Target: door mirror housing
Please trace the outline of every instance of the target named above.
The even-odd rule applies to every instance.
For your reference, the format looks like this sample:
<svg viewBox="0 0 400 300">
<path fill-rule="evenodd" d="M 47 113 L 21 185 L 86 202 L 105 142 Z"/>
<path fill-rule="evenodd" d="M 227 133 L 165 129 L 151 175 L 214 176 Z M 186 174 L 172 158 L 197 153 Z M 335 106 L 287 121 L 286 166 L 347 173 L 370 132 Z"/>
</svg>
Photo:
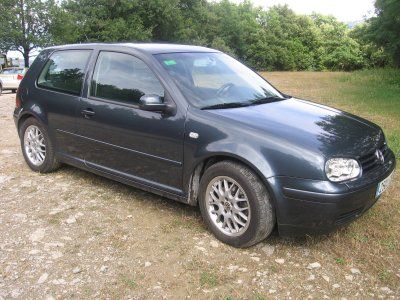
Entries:
<svg viewBox="0 0 400 300">
<path fill-rule="evenodd" d="M 150 95 L 144 95 L 140 98 L 140 102 L 139 105 L 140 109 L 148 111 L 164 111 L 166 107 L 166 104 L 164 103 L 162 98 L 158 95 L 152 94 L 148 94 Z"/>
<path fill-rule="evenodd" d="M 169 114 L 173 113 L 174 109 L 172 105 L 168 104 L 163 101 L 163 98 L 158 95 L 153 94 L 149 94 L 147 95 L 143 95 L 140 99 L 139 108 L 146 111 L 162 112 L 163 113 Z"/>
</svg>

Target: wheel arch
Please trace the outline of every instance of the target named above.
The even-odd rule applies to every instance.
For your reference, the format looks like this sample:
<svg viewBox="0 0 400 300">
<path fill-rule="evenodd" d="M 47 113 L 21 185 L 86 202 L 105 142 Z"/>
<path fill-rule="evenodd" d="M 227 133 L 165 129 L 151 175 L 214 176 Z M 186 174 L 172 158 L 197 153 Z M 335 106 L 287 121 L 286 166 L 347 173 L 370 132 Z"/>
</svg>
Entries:
<svg viewBox="0 0 400 300">
<path fill-rule="evenodd" d="M 191 173 L 189 178 L 188 189 L 188 197 L 187 202 L 191 205 L 196 206 L 198 202 L 198 192 L 200 185 L 200 181 L 206 169 L 212 165 L 221 161 L 227 160 L 242 164 L 248 168 L 256 174 L 265 186 L 271 198 L 273 207 L 275 210 L 275 200 L 272 188 L 270 187 L 266 177 L 263 174 L 256 166 L 246 159 L 232 154 L 225 153 L 221 153 L 208 156 L 204 158 L 196 164 Z"/>
<path fill-rule="evenodd" d="M 18 119 L 17 126 L 18 134 L 20 133 L 20 129 L 23 122 L 29 118 L 34 118 L 39 121 L 42 125 L 46 126 L 46 124 L 42 118 L 38 115 L 32 112 L 28 111 L 26 112 L 22 112 Z"/>
</svg>

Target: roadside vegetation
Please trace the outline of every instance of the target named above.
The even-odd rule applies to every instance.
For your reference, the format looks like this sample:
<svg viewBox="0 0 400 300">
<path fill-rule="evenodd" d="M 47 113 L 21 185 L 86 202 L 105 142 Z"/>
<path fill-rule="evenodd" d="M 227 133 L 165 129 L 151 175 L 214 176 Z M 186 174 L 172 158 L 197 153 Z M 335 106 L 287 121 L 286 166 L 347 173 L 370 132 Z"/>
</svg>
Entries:
<svg viewBox="0 0 400 300">
<path fill-rule="evenodd" d="M 236 249 L 218 242 L 205 228 L 197 209 L 67 166 L 52 174 L 38 174 L 31 171 L 24 162 L 12 118 L 15 95 L 5 93 L 0 98 L 0 124 L 3 129 L 4 142 L 0 146 L 0 197 L 3 201 L 0 208 L 0 233 L 2 237 L 0 267 L 0 295 L 4 297 L 39 298 L 46 296 L 57 298 L 162 298 L 231 299 L 310 298 L 400 298 L 400 184 L 398 171 L 391 186 L 368 212 L 347 227 L 326 236 L 285 239 L 275 235 L 255 246 L 247 249 Z M 399 146 L 398 82 L 399 70 L 386 70 L 347 72 L 266 72 L 262 74 L 283 92 L 355 113 L 375 122 L 386 131 L 391 148 L 398 152 Z"/>
<path fill-rule="evenodd" d="M 281 72 L 263 73 L 263 75 L 279 88 L 288 93 L 347 111 L 364 117 L 380 125 L 385 131 L 389 146 L 396 154 L 398 165 L 400 161 L 400 70 L 394 69 L 378 69 L 376 70 L 363 70 L 349 73 L 345 72 Z M 400 186 L 398 171 L 392 183 L 393 186 L 365 216 L 338 232 L 326 237 L 310 237 L 303 242 L 317 251 L 326 253 L 327 257 L 339 268 L 356 265 L 373 276 L 375 282 L 392 286 L 399 286 L 400 276 L 400 258 L 399 254 L 400 248 Z M 299 242 L 287 241 L 288 250 Z"/>
<path fill-rule="evenodd" d="M 343 101 L 351 104 L 354 113 L 363 115 L 375 121 L 383 126 L 389 144 L 396 154 L 398 162 L 400 157 L 400 70 L 396 69 L 376 69 L 374 70 L 364 70 L 345 74 L 338 79 L 342 87 L 340 95 L 343 100 L 338 100 L 339 103 Z"/>
<path fill-rule="evenodd" d="M 247 294 L 249 299 L 288 298 L 400 298 L 400 177 L 398 171 L 390 187 L 373 208 L 349 226 L 327 236 L 286 239 L 275 236 L 249 249 L 236 249 L 220 243 L 206 230 L 197 209 L 99 177 L 72 167 L 64 167 L 54 174 L 38 174 L 31 171 L 24 163 L 12 118 L 15 96 L 7 93 L 0 97 L 0 124 L 4 141 L 0 146 L 0 236 L 0 298 L 96 298 L 179 298 L 238 299 Z M 1 4 L 0 33 L 0 51 L 19 50 L 27 63 L 31 50 L 57 44 L 91 42 L 148 41 L 175 42 L 209 46 L 230 53 L 261 72 L 269 81 L 285 93 L 335 107 L 365 117 L 384 128 L 389 145 L 395 152 L 400 162 L 400 0 L 375 0 L 377 15 L 352 29 L 332 17 L 319 15 L 297 15 L 286 6 L 276 6 L 266 11 L 253 6 L 247 1 L 238 5 L 224 0 L 217 2 L 202 0 L 3 0 Z"/>
<path fill-rule="evenodd" d="M 274 6 L 266 10 L 252 5 L 250 1 L 245 1 L 239 4 L 232 3 L 227 0 L 216 1 L 198 0 L 61 0 L 3 0 L 2 5 L 2 17 L 0 21 L 0 50 L 18 50 L 23 54 L 27 64 L 30 52 L 39 47 L 68 43 L 142 41 L 184 43 L 208 46 L 231 54 L 258 70 L 351 70 L 389 66 L 400 67 L 400 0 L 375 0 L 376 16 L 365 21 L 353 28 L 331 16 L 326 16 L 318 14 L 304 15 L 297 14 L 287 6 Z"/>
</svg>

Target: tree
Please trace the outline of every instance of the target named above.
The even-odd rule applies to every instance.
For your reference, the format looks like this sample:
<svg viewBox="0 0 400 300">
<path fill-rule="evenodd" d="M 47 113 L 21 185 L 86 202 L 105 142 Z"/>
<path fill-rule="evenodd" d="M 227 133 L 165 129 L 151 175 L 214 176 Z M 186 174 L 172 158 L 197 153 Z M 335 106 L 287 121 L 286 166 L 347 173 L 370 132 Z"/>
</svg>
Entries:
<svg viewBox="0 0 400 300">
<path fill-rule="evenodd" d="M 394 65 L 399 68 L 400 66 L 400 0 L 376 0 L 375 3 L 376 12 L 377 16 L 369 20 L 370 25 L 369 32 L 369 36 L 371 40 L 375 42 L 378 46 L 382 46 L 388 54 L 392 57 Z"/>
<path fill-rule="evenodd" d="M 364 66 L 364 62 L 359 43 L 351 37 L 349 29 L 347 25 L 339 21 L 335 18 L 331 16 L 325 16 L 317 14 L 312 15 L 313 20 L 320 32 L 320 42 L 321 52 L 319 57 L 321 65 L 326 69 L 331 70 L 336 70 L 349 71 L 362 68 Z"/>
<path fill-rule="evenodd" d="M 130 41 L 146 41 L 153 37 L 151 33 L 154 25 L 145 26 L 141 14 L 141 7 L 139 1 L 131 0 L 99 0 L 95 1 L 91 0 L 68 0 L 63 2 L 53 11 L 53 23 L 50 31 L 56 44 L 90 42 L 107 42 Z"/>
<path fill-rule="evenodd" d="M 18 51 L 23 55 L 24 59 L 25 67 L 29 67 L 29 62 L 30 52 L 34 49 L 47 46 L 52 43 L 49 33 L 49 27 L 51 23 L 51 16 L 50 12 L 54 6 L 54 0 L 48 0 L 44 1 L 40 0 L 2 0 L 2 7 L 0 19 L 0 47 L 2 51 L 14 50 Z"/>
<path fill-rule="evenodd" d="M 369 35 L 370 27 L 369 22 L 364 22 L 354 27 L 350 33 L 350 36 L 360 44 L 360 48 L 363 58 L 364 62 L 364 66 L 368 68 L 382 68 L 391 64 L 391 58 L 389 54 L 385 52 L 383 47 L 378 45 L 373 41 Z"/>
<path fill-rule="evenodd" d="M 215 1 L 201 0 L 58 0 L 52 14 L 52 24 L 50 31 L 54 44 L 90 42 L 153 41 L 184 43 L 207 46 L 227 52 L 255 68 L 259 70 L 354 70 L 365 66 L 368 59 L 378 60 L 381 56 L 375 48 L 367 47 L 351 34 L 348 26 L 333 17 L 318 15 L 298 15 L 287 6 L 274 6 L 267 10 L 253 6 L 249 0 L 236 4 L 226 0 Z M 367 56 L 362 51 L 371 51 Z"/>
<path fill-rule="evenodd" d="M 287 5 L 283 6 L 276 6 L 272 7 L 267 11 L 261 11 L 257 19 L 259 23 L 259 30 L 253 36 L 247 47 L 247 57 L 252 66 L 257 69 L 272 70 L 304 70 L 319 69 L 317 57 L 318 49 L 320 43 L 318 29 L 309 16 L 296 15 Z"/>
</svg>

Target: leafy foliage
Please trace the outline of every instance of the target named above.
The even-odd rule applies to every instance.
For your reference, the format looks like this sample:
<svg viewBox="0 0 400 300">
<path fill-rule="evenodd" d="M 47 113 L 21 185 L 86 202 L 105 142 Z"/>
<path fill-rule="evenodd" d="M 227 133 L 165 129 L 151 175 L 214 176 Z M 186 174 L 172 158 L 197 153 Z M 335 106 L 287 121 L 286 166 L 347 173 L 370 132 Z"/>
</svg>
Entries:
<svg viewBox="0 0 400 300">
<path fill-rule="evenodd" d="M 353 70 L 368 67 L 383 67 L 393 62 L 400 66 L 400 37 L 399 30 L 400 0 L 376 0 L 377 17 L 371 19 L 352 30 L 345 24 L 332 17 L 315 14 L 309 16 L 296 14 L 287 6 L 274 6 L 267 10 L 252 6 L 249 0 L 236 4 L 223 0 L 216 2 L 203 0 L 62 0 L 57 2 L 40 0 L 2 0 L 7 8 L 5 16 L 0 23 L 5 26 L 0 35 L 0 47 L 6 50 L 20 48 L 42 47 L 51 42 L 55 44 L 94 42 L 151 41 L 184 43 L 209 46 L 230 54 L 259 70 Z M 41 29 L 30 34 L 25 34 L 25 38 L 21 39 L 20 19 L 22 15 L 19 8 L 19 3 L 24 3 L 25 15 L 32 16 L 32 24 Z"/>
<path fill-rule="evenodd" d="M 231 54 L 258 69 L 279 70 L 320 70 L 324 69 L 345 70 L 357 69 L 364 66 L 359 44 L 348 33 L 347 26 L 332 17 L 296 15 L 288 6 L 276 6 L 266 11 L 253 6 L 248 0 L 237 5 L 225 0 L 218 2 L 208 2 L 204 0 L 115 0 L 111 1 L 101 0 L 96 2 L 89 0 L 67 0 L 61 3 L 59 10 L 55 15 L 55 20 L 52 32 L 56 43 L 88 42 L 95 41 L 163 41 L 187 43 L 209 46 Z"/>
<path fill-rule="evenodd" d="M 51 23 L 51 18 L 50 11 L 55 7 L 54 0 L 49 0 L 45 1 L 41 0 L 1 0 L 0 31 L 0 50 L 5 52 L 9 50 L 15 50 L 21 52 L 24 57 L 25 66 L 29 66 L 29 54 L 33 49 L 50 45 L 49 27 Z"/>
<path fill-rule="evenodd" d="M 400 0 L 376 0 L 375 3 L 376 12 L 377 16 L 368 20 L 364 33 L 365 33 L 364 38 L 371 41 L 376 45 L 381 47 L 391 58 L 395 67 L 400 67 Z"/>
</svg>

